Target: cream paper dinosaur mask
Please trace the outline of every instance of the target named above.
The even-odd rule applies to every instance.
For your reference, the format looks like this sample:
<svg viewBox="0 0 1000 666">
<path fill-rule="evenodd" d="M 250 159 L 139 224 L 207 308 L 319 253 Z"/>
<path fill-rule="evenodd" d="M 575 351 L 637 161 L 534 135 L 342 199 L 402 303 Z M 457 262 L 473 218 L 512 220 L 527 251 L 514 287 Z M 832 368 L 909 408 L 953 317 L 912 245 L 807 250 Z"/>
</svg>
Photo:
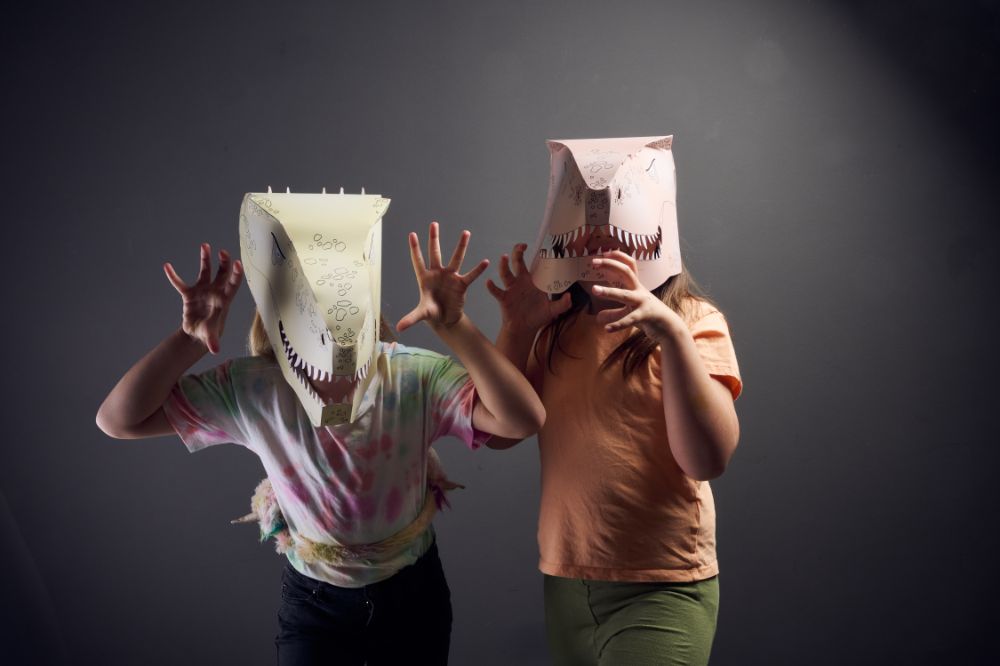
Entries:
<svg viewBox="0 0 1000 666">
<path fill-rule="evenodd" d="M 591 269 L 590 257 L 618 248 L 637 259 L 639 280 L 646 289 L 654 289 L 682 269 L 677 226 L 675 168 L 671 149 L 672 136 L 547 141 L 550 152 L 550 184 L 547 203 L 531 269 L 534 284 L 541 290 L 551 293 L 562 292 L 575 282 L 605 280 L 605 271 Z"/>
<path fill-rule="evenodd" d="M 315 427 L 356 421 L 363 395 L 376 373 L 369 372 L 376 360 L 380 316 L 381 220 L 391 200 L 374 194 L 273 193 L 246 193 L 240 211 L 240 245 L 246 277 L 284 378 L 293 389 Z M 357 381 L 357 386 L 343 403 L 325 404 L 310 384 L 308 379 Z"/>
</svg>

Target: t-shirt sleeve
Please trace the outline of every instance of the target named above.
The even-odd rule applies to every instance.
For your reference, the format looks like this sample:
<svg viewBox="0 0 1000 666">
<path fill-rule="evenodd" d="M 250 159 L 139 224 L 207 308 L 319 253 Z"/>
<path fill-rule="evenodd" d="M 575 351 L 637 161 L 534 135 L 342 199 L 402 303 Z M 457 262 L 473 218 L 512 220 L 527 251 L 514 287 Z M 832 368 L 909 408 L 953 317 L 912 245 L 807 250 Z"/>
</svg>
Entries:
<svg viewBox="0 0 1000 666">
<path fill-rule="evenodd" d="M 492 435 L 473 426 L 473 412 L 476 400 L 476 390 L 472 380 L 463 366 L 446 356 L 440 356 L 428 370 L 426 381 L 427 401 L 431 436 L 429 442 L 445 436 L 453 436 L 459 438 L 470 448 L 475 449 L 485 443 Z"/>
<path fill-rule="evenodd" d="M 231 374 L 232 362 L 228 361 L 203 373 L 186 375 L 180 379 L 171 392 L 163 408 L 169 422 L 190 451 L 194 452 L 213 445 L 227 443 L 245 444 L 246 440 Z"/>
<path fill-rule="evenodd" d="M 735 352 L 728 325 L 722 313 L 713 309 L 695 320 L 689 327 L 704 364 L 710 375 L 727 386 L 731 392 L 734 400 L 742 393 L 742 383 Z"/>
</svg>

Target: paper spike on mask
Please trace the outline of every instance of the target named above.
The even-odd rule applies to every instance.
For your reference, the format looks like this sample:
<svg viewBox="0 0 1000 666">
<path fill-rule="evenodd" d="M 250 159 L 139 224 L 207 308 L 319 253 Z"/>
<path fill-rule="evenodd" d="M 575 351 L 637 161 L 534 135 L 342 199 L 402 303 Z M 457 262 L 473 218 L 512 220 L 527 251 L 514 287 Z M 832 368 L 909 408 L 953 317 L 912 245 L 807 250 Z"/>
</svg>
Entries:
<svg viewBox="0 0 1000 666">
<path fill-rule="evenodd" d="M 267 189 L 267 193 L 270 194 L 272 194 L 272 189 L 270 185 L 268 185 Z"/>
</svg>

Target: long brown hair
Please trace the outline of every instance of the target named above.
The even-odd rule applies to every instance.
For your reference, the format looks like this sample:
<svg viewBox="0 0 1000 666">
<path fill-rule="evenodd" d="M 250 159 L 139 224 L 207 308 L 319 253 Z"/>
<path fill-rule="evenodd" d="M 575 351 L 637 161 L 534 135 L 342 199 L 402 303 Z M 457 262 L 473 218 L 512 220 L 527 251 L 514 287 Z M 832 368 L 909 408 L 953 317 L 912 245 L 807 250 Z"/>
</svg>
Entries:
<svg viewBox="0 0 1000 666">
<path fill-rule="evenodd" d="M 680 273 L 669 278 L 650 292 L 686 321 L 693 315 L 693 306 L 699 301 L 711 306 L 716 305 L 686 269 L 682 268 Z M 646 335 L 641 329 L 637 330 L 616 347 L 601 364 L 602 372 L 621 361 L 622 377 L 626 378 L 640 368 L 657 347 L 657 343 Z M 574 283 L 566 290 L 571 294 L 572 306 L 544 328 L 539 335 L 539 340 L 548 335 L 546 360 L 549 371 L 553 373 L 553 358 L 556 351 L 574 357 L 561 345 L 560 338 L 562 333 L 588 305 L 589 297 L 579 283 Z M 541 361 L 537 343 L 535 347 L 536 360 Z M 552 295 L 553 300 L 563 297 L 561 293 Z"/>
</svg>

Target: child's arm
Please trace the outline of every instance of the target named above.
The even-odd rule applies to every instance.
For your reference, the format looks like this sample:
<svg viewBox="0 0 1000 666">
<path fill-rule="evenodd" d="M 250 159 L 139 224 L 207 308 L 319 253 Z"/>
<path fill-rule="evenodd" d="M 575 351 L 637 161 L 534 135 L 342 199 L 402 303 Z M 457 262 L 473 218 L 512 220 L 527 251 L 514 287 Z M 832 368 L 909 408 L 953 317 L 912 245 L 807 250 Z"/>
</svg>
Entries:
<svg viewBox="0 0 1000 666">
<path fill-rule="evenodd" d="M 501 256 L 499 272 L 504 288 L 500 288 L 491 280 L 487 280 L 487 288 L 500 305 L 502 321 L 495 345 L 519 371 L 524 374 L 537 392 L 540 388 L 540 373 L 528 371 L 528 362 L 538 331 L 571 307 L 571 297 L 567 292 L 557 301 L 550 300 L 547 294 L 534 285 L 524 259 L 527 244 L 517 244 L 512 251 L 513 268 L 507 254 Z M 492 437 L 485 445 L 495 449 L 506 449 L 518 444 L 523 438 Z"/>
<path fill-rule="evenodd" d="M 623 307 L 600 312 L 597 317 L 609 332 L 636 326 L 660 344 L 663 403 L 668 437 L 672 454 L 684 473 L 695 480 L 709 480 L 722 475 L 738 443 L 739 425 L 730 389 L 707 372 L 691 334 L 681 317 L 643 287 L 637 279 L 635 259 L 619 250 L 592 260 L 592 265 L 616 272 L 622 277 L 626 288 L 622 289 L 600 286 L 593 286 L 593 293 L 623 303 Z"/>
<path fill-rule="evenodd" d="M 525 377 L 479 330 L 463 311 L 466 289 L 486 268 L 489 262 L 485 259 L 463 276 L 458 272 L 465 255 L 471 233 L 464 230 L 448 265 L 442 265 L 438 225 L 432 222 L 429 233 L 429 265 L 425 264 L 416 233 L 409 234 L 410 254 L 420 290 L 420 300 L 417 306 L 399 321 L 397 329 L 401 332 L 420 321 L 425 320 L 461 361 L 475 386 L 478 399 L 474 407 L 472 421 L 476 429 L 503 437 L 524 438 L 536 433 L 544 423 L 545 413 L 540 400 Z"/>
<path fill-rule="evenodd" d="M 168 421 L 162 407 L 176 383 L 184 373 L 208 351 L 217 353 L 228 309 L 241 283 L 242 266 L 239 261 L 232 262 L 225 249 L 219 252 L 220 267 L 215 279 L 211 280 L 211 262 L 209 245 L 201 245 L 201 265 L 197 281 L 189 287 L 182 281 L 169 263 L 163 265 L 168 278 L 183 298 L 183 316 L 181 328 L 174 332 L 130 368 L 112 390 L 99 408 L 96 419 L 98 427 L 112 438 L 131 439 L 174 434 L 174 430 Z"/>
</svg>

